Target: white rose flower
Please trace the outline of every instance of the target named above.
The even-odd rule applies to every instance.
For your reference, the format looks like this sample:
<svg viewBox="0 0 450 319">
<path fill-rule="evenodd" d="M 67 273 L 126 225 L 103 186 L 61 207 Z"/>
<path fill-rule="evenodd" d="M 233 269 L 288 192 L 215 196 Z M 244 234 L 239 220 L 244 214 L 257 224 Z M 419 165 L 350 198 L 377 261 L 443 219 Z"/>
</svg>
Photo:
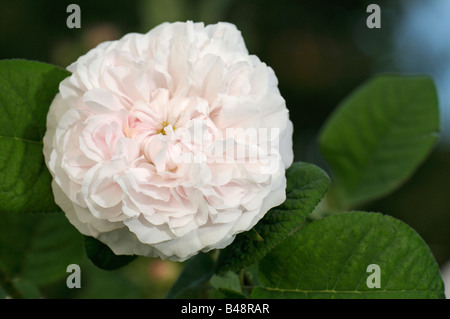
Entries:
<svg viewBox="0 0 450 319">
<path fill-rule="evenodd" d="M 73 74 L 62 82 L 48 113 L 44 149 L 46 163 L 53 177 L 52 185 L 56 202 L 63 210 L 70 221 L 82 234 L 94 237 L 107 245 L 117 254 L 134 254 L 183 261 L 201 251 L 224 248 L 232 242 L 236 234 L 251 229 L 269 209 L 285 201 L 285 169 L 293 163 L 292 126 L 288 111 L 277 87 L 277 80 L 273 70 L 253 55 L 249 55 L 241 35 L 234 25 L 225 22 L 206 26 L 202 23 L 163 23 L 146 34 L 128 34 L 119 40 L 100 44 L 67 68 Z"/>
</svg>

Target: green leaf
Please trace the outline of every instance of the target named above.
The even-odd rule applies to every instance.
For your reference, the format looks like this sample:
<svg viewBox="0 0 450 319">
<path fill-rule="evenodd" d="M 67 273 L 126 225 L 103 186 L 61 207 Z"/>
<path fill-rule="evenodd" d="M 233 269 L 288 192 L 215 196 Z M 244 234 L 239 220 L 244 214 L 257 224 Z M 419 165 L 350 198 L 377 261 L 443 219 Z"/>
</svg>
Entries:
<svg viewBox="0 0 450 319">
<path fill-rule="evenodd" d="M 17 279 L 13 284 L 16 289 L 23 299 L 38 299 L 42 297 L 38 287 L 31 282 L 27 280 L 23 279 Z"/>
<path fill-rule="evenodd" d="M 46 118 L 49 107 L 58 90 L 59 82 L 71 74 L 69 72 L 54 66 L 42 63 L 23 60 L 0 60 L 0 194 L 0 212 L 49 212 L 60 211 L 54 202 L 51 186 L 51 176 L 46 167 L 42 151 L 43 147 L 42 141 L 46 128 Z"/>
<path fill-rule="evenodd" d="M 230 271 L 221 276 L 217 275 L 213 275 L 210 281 L 211 286 L 219 291 L 225 298 L 232 299 L 245 299 L 247 298 L 242 292 L 240 280 L 239 276 L 234 272 Z"/>
<path fill-rule="evenodd" d="M 234 290 L 226 288 L 218 288 L 218 291 L 222 297 L 218 297 L 212 298 L 210 299 L 248 299 L 248 298 L 244 293 Z"/>
<path fill-rule="evenodd" d="M 230 271 L 221 276 L 217 275 L 213 275 L 211 279 L 210 280 L 211 286 L 217 289 L 224 288 L 231 290 L 234 290 L 241 293 L 241 289 L 239 277 L 235 272 Z"/>
<path fill-rule="evenodd" d="M 88 258 L 92 261 L 94 265 L 104 270 L 114 270 L 122 267 L 128 264 L 138 257 L 135 255 L 117 255 L 106 245 L 93 237 L 89 236 L 84 236 L 84 244 L 86 253 Z"/>
<path fill-rule="evenodd" d="M 67 276 L 67 266 L 73 263 L 78 263 L 83 256 L 82 238 L 78 231 L 71 225 L 62 213 L 42 215 L 38 214 L 26 214 L 5 213 L 1 215 L 0 230 L 0 274 L 1 278 L 0 283 L 12 282 L 17 279 L 25 279 L 38 286 L 50 283 Z"/>
<path fill-rule="evenodd" d="M 208 282 L 213 274 L 214 262 L 210 254 L 200 253 L 188 260 L 182 272 L 167 294 L 165 298 L 172 299 L 205 298 L 206 291 L 209 287 Z"/>
<path fill-rule="evenodd" d="M 238 235 L 231 245 L 222 250 L 218 258 L 216 272 L 220 274 L 229 270 L 236 271 L 253 264 L 262 258 L 274 247 L 302 225 L 306 218 L 314 209 L 326 193 L 329 185 L 329 181 L 328 177 L 321 169 L 314 165 L 306 163 L 296 162 L 286 171 L 287 183 L 286 193 L 287 199 L 283 204 L 270 210 L 258 223 L 252 230 Z"/>
<path fill-rule="evenodd" d="M 425 76 L 408 76 L 382 75 L 374 78 L 357 89 L 344 100 L 326 123 L 320 135 L 320 145 L 322 153 L 331 166 L 336 178 L 336 192 L 342 207 L 351 207 L 387 195 L 398 187 L 409 178 L 430 152 L 438 139 L 439 127 L 439 115 L 436 91 L 432 80 Z"/>
<path fill-rule="evenodd" d="M 412 298 L 444 298 L 444 288 L 438 265 L 426 244 L 413 229 L 402 222 L 391 217 L 375 213 L 353 212 L 330 216 L 313 222 L 301 229 L 287 240 L 282 243 L 261 261 L 259 267 L 259 280 L 262 287 L 255 288 L 252 293 L 252 298 L 393 298 L 397 299 Z M 376 263 L 380 268 L 380 288 L 369 288 L 367 281 L 372 282 L 374 271 L 367 271 L 368 266 Z"/>
</svg>

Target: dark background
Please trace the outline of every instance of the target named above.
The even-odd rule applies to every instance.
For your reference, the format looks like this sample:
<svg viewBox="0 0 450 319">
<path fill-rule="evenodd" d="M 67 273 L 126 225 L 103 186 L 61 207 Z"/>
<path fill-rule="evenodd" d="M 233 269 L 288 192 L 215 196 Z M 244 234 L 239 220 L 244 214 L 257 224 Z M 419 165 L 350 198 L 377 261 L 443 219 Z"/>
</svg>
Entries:
<svg viewBox="0 0 450 319">
<path fill-rule="evenodd" d="M 441 0 L 370 1 L 338 0 L 305 1 L 293 0 L 184 0 L 74 1 L 48 0 L 42 1 L 22 0 L 0 1 L 0 58 L 23 58 L 41 61 L 65 67 L 100 42 L 117 39 L 129 32 L 146 32 L 163 21 L 202 21 L 206 24 L 227 21 L 235 24 L 241 30 L 249 51 L 273 68 L 279 80 L 279 88 L 287 103 L 295 129 L 294 140 L 295 160 L 311 162 L 327 168 L 317 149 L 317 134 L 328 115 L 347 94 L 372 75 L 381 72 L 428 73 L 436 80 L 441 106 L 443 135 L 432 154 L 409 181 L 391 195 L 361 208 L 366 210 L 383 212 L 403 220 L 416 230 L 429 245 L 438 262 L 442 265 L 450 258 L 450 152 L 447 125 L 449 101 L 446 77 L 450 78 L 450 32 L 443 31 L 449 29 L 450 7 Z M 146 269 L 151 280 L 162 286 L 147 296 L 160 297 L 179 272 L 179 266 L 168 262 L 152 261 L 137 265 Z M 382 29 L 369 29 L 366 25 L 366 9 L 369 3 L 377 3 L 381 6 Z M 71 2 L 81 6 L 81 29 L 66 28 L 66 8 Z M 112 297 L 137 297 L 133 294 L 117 295 L 100 287 L 97 295 L 93 290 L 86 295 Z M 132 271 L 128 270 L 124 276 L 128 280 Z M 423 9 L 426 2 L 429 9 Z"/>
</svg>

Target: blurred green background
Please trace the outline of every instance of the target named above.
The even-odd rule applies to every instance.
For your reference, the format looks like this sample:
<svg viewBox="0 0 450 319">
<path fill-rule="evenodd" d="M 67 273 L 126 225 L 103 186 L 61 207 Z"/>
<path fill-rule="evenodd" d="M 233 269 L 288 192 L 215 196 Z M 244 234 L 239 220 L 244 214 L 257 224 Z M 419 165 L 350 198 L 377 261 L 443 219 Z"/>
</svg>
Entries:
<svg viewBox="0 0 450 319">
<path fill-rule="evenodd" d="M 65 67 L 102 41 L 117 39 L 129 32 L 144 33 L 160 23 L 191 20 L 212 23 L 227 21 L 235 24 L 241 30 L 249 51 L 273 68 L 279 79 L 279 88 L 287 103 L 295 129 L 294 138 L 295 159 L 313 163 L 328 169 L 318 150 L 317 134 L 328 115 L 347 94 L 373 74 L 381 72 L 428 73 L 434 78 L 438 88 L 442 118 L 442 137 L 434 152 L 409 181 L 390 196 L 367 205 L 361 209 L 382 212 L 401 219 L 415 229 L 429 245 L 438 262 L 442 265 L 450 258 L 450 128 L 450 59 L 450 1 L 438 0 L 402 0 L 383 1 L 325 0 L 314 1 L 300 0 L 136 0 L 124 1 L 0 0 L 0 58 L 23 58 L 41 61 Z M 113 272 L 105 272 L 97 269 L 86 259 L 82 261 L 82 289 L 68 290 L 63 280 L 45 289 L 46 297 L 71 298 L 162 298 L 181 270 L 182 264 L 144 258 L 140 258 L 128 266 Z M 371 2 L 381 6 L 382 29 L 368 29 L 366 8 Z M 81 6 L 81 29 L 66 28 L 67 7 L 71 2 Z"/>
</svg>

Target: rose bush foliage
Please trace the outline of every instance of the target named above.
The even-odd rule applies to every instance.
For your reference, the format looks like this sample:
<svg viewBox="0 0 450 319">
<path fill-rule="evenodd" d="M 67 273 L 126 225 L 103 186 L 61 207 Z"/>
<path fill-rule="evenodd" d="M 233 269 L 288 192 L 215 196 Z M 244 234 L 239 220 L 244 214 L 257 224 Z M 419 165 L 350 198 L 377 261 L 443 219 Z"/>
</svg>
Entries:
<svg viewBox="0 0 450 319">
<path fill-rule="evenodd" d="M 22 60 L 0 60 L 0 297 L 33 298 L 53 296 L 66 286 L 67 264 L 81 263 L 84 275 L 92 263 L 84 264 L 85 255 L 97 266 L 95 276 L 87 278 L 88 288 L 81 295 L 93 297 L 91 288 L 103 280 L 120 289 L 135 291 L 133 283 L 118 278 L 119 272 L 101 272 L 122 267 L 140 255 L 187 262 L 166 297 L 171 298 L 223 297 L 228 298 L 443 298 L 444 289 L 438 265 L 426 243 L 410 226 L 389 216 L 352 210 L 388 194 L 403 184 L 426 158 L 435 144 L 439 133 L 438 103 L 433 82 L 428 76 L 380 75 L 364 83 L 344 100 L 323 126 L 318 139 L 321 152 L 329 165 L 327 173 L 313 164 L 293 161 L 292 123 L 273 70 L 247 51 L 242 36 L 234 25 L 228 23 L 208 24 L 188 22 L 163 24 L 145 34 L 129 34 L 116 41 L 102 43 L 68 67 L 70 72 L 45 63 Z M 381 272 L 381 287 L 375 288 L 365 284 L 369 278 L 368 265 L 378 265 Z"/>
</svg>

